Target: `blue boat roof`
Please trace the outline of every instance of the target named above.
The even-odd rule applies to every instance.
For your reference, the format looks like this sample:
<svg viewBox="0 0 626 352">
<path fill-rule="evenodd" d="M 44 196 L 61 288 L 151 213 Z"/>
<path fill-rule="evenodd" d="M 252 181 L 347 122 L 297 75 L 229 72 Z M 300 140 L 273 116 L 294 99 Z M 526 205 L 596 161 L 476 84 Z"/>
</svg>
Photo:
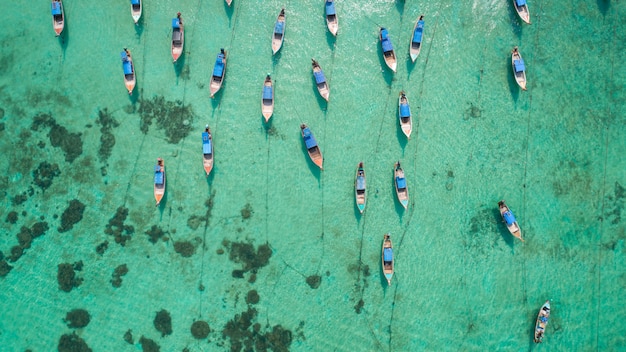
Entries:
<svg viewBox="0 0 626 352">
<path fill-rule="evenodd" d="M 521 72 L 525 71 L 525 66 L 523 58 L 518 60 L 514 60 L 515 72 Z"/>
<path fill-rule="evenodd" d="M 522 6 L 526 5 L 526 1 L 524 0 L 516 0 L 517 7 L 518 6 Z"/>
<path fill-rule="evenodd" d="M 335 15 L 336 13 L 335 7 L 333 2 L 326 1 L 325 7 L 326 15 Z"/>
<path fill-rule="evenodd" d="M 127 61 L 128 59 L 126 51 L 122 51 L 120 55 L 122 60 L 123 61 Z"/>
<path fill-rule="evenodd" d="M 400 117 L 410 117 L 411 115 L 410 108 L 408 104 L 401 104 L 400 107 Z"/>
<path fill-rule="evenodd" d="M 267 100 L 271 100 L 273 97 L 273 91 L 272 87 L 266 86 L 264 86 L 263 89 L 262 99 Z"/>
<path fill-rule="evenodd" d="M 420 20 L 415 28 L 412 40 L 414 42 L 421 43 L 423 35 L 423 31 L 424 21 L 422 20 Z"/>
<path fill-rule="evenodd" d="M 503 213 L 503 217 L 507 225 L 511 225 L 516 222 L 516 218 L 515 217 L 510 211 L 507 211 Z"/>
<path fill-rule="evenodd" d="M 222 77 L 224 70 L 224 62 L 223 64 L 224 55 L 221 53 L 217 56 L 213 72 L 213 76 L 220 77 Z"/>
<path fill-rule="evenodd" d="M 210 138 L 208 138 L 208 133 L 204 132 L 203 135 L 203 154 L 211 154 L 212 152 L 212 144 Z M 205 135 L 206 133 L 206 137 Z"/>
<path fill-rule="evenodd" d="M 155 166 L 155 170 L 154 183 L 158 185 L 162 185 L 164 182 L 164 173 L 160 171 L 159 172 L 160 168 L 157 164 L 157 166 Z"/>
<path fill-rule="evenodd" d="M 382 45 L 383 52 L 388 52 L 393 51 L 393 46 L 389 38 L 385 38 L 387 39 L 383 39 L 381 43 Z"/>
<path fill-rule="evenodd" d="M 308 127 L 304 129 L 303 130 L 303 138 L 305 142 L 307 149 L 310 149 L 316 146 L 317 146 L 317 142 L 309 128 Z"/>
<path fill-rule="evenodd" d="M 140 0 L 131 0 L 131 4 L 135 5 L 139 5 L 140 4 Z"/>
<path fill-rule="evenodd" d="M 365 190 L 366 186 L 366 179 L 362 176 L 358 176 L 357 179 L 356 189 L 359 190 Z"/>
<path fill-rule="evenodd" d="M 406 179 L 403 177 L 396 177 L 396 181 L 398 189 L 401 189 L 406 188 Z"/>
<path fill-rule="evenodd" d="M 383 253 L 383 260 L 386 262 L 392 262 L 393 260 L 393 249 L 391 248 L 384 248 Z"/>
<path fill-rule="evenodd" d="M 285 22 L 281 21 L 277 21 L 275 25 L 274 32 L 280 34 L 284 33 L 284 28 Z"/>
<path fill-rule="evenodd" d="M 121 53 L 123 54 L 122 59 L 122 68 L 124 69 L 124 73 L 125 75 L 129 75 L 133 73 L 133 66 L 128 58 L 128 56 L 126 56 L 126 53 Z"/>
<path fill-rule="evenodd" d="M 51 9 L 52 15 L 61 15 L 61 3 L 59 2 L 52 2 L 51 5 Z"/>
<path fill-rule="evenodd" d="M 180 22 L 178 18 L 173 18 L 172 21 L 172 28 L 176 29 L 180 28 Z"/>
<path fill-rule="evenodd" d="M 314 76 L 316 80 L 316 83 L 319 84 L 323 83 L 326 81 L 325 76 L 322 70 L 318 72 L 314 72 Z"/>
</svg>

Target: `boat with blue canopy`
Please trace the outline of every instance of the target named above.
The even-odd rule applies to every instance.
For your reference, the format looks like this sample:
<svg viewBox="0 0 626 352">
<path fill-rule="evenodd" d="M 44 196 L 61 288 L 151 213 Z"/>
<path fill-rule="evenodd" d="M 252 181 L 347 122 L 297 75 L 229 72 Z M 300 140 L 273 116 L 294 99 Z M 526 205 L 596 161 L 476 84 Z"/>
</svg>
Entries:
<svg viewBox="0 0 626 352">
<path fill-rule="evenodd" d="M 172 37 L 171 50 L 174 63 L 179 59 L 183 52 L 184 44 L 184 28 L 182 18 L 179 11 L 176 18 L 172 19 Z"/>
<path fill-rule="evenodd" d="M 267 123 L 271 117 L 273 113 L 274 107 L 274 96 L 273 83 L 270 74 L 267 74 L 264 82 L 261 101 L 262 103 L 262 113 L 264 117 Z"/>
<path fill-rule="evenodd" d="M 210 95 L 212 99 L 216 93 L 220 90 L 222 85 L 226 69 L 226 57 L 227 55 L 225 50 L 222 47 L 219 54 L 217 55 L 212 75 L 210 86 Z"/>
<path fill-rule="evenodd" d="M 136 84 L 136 78 L 135 73 L 134 66 L 130 52 L 128 49 L 124 48 L 124 49 L 121 53 L 121 58 L 123 69 L 125 85 L 129 95 L 131 95 L 134 88 Z"/>
<path fill-rule="evenodd" d="M 323 98 L 327 101 L 329 100 L 329 86 L 326 80 L 324 73 L 319 64 L 315 59 L 312 59 L 312 65 L 313 73 L 317 88 L 320 95 Z"/>
<path fill-rule="evenodd" d="M 357 167 L 355 179 L 355 196 L 356 204 L 358 209 L 361 214 L 364 212 L 366 204 L 366 196 L 367 198 L 366 189 L 366 177 L 364 169 L 363 162 L 360 162 Z"/>
<path fill-rule="evenodd" d="M 420 15 L 414 27 L 410 47 L 410 55 L 412 62 L 415 62 L 420 53 L 422 44 L 423 37 L 424 23 L 424 15 Z"/>
<path fill-rule="evenodd" d="M 407 184 L 404 172 L 399 161 L 395 163 L 394 172 L 394 181 L 396 192 L 397 198 L 403 207 L 407 210 L 409 200 L 409 196 L 408 191 Z"/>
<path fill-rule="evenodd" d="M 323 170 L 323 157 L 321 151 L 315 138 L 312 132 L 309 127 L 305 124 L 301 124 L 300 129 L 301 127 L 301 134 L 306 147 L 310 158 L 319 168 Z"/>
<path fill-rule="evenodd" d="M 530 24 L 530 18 L 528 5 L 526 1 L 527 0 L 512 0 L 515 8 L 516 12 L 522 21 L 527 22 L 525 23 Z"/>
<path fill-rule="evenodd" d="M 534 343 L 541 343 L 543 339 L 546 327 L 548 323 L 550 315 L 550 302 L 548 299 L 543 305 L 540 310 L 537 317 L 536 322 L 534 334 Z"/>
<path fill-rule="evenodd" d="M 515 46 L 512 52 L 511 60 L 514 76 L 517 83 L 523 90 L 526 90 L 526 83 L 527 85 L 525 63 L 518 50 L 518 46 Z"/>
<path fill-rule="evenodd" d="M 515 217 L 512 212 L 506 204 L 504 200 L 498 201 L 498 204 L 500 213 L 510 233 L 515 237 L 519 239 L 523 242 L 524 240 L 522 236 L 521 230 Z"/>
<path fill-rule="evenodd" d="M 337 35 L 338 27 L 338 19 L 336 13 L 335 4 L 334 0 L 326 0 L 325 5 L 325 10 L 327 26 L 332 35 L 335 36 Z"/>
<path fill-rule="evenodd" d="M 400 126 L 404 134 L 408 137 L 409 139 L 412 131 L 412 117 L 408 100 L 406 96 L 404 91 L 400 92 L 398 107 L 399 120 Z"/>
<path fill-rule="evenodd" d="M 154 195 L 156 202 L 156 206 L 160 206 L 159 205 L 165 193 L 165 189 L 166 181 L 165 173 L 164 162 L 162 158 L 158 158 L 154 170 Z"/>
<path fill-rule="evenodd" d="M 56 34 L 56 36 L 60 36 L 61 33 L 64 29 L 64 22 L 65 22 L 63 5 L 61 0 L 52 0 L 51 5 L 51 9 L 53 28 Z"/>
<path fill-rule="evenodd" d="M 131 4 L 131 15 L 133 19 L 135 24 L 138 24 L 139 19 L 141 18 L 142 12 L 142 0 L 130 0 Z"/>
<path fill-rule="evenodd" d="M 277 53 L 281 48 L 283 43 L 285 30 L 285 12 L 284 7 L 279 14 L 275 23 L 272 38 L 272 45 L 273 55 Z"/>
<path fill-rule="evenodd" d="M 394 274 L 394 262 L 393 249 L 392 242 L 388 233 L 384 235 L 384 238 L 382 248 L 382 267 L 383 273 L 389 285 L 391 285 L 391 281 Z"/>
<path fill-rule="evenodd" d="M 390 69 L 394 72 L 396 72 L 397 61 L 394 49 L 387 29 L 381 26 L 380 32 L 380 36 L 379 36 L 381 44 L 383 55 L 385 62 Z"/>
<path fill-rule="evenodd" d="M 207 178 L 212 171 L 214 160 L 212 135 L 208 124 L 206 124 L 204 133 L 202 131 L 202 139 L 203 161 L 203 165 Z"/>
</svg>

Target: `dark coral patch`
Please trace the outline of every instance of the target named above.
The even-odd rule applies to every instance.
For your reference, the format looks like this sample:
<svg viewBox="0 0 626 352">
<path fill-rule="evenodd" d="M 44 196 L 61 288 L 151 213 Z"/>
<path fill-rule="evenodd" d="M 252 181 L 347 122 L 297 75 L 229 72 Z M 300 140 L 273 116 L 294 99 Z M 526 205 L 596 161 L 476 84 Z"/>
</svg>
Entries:
<svg viewBox="0 0 626 352">
<path fill-rule="evenodd" d="M 312 276 L 308 276 L 306 279 L 307 284 L 313 289 L 317 289 L 321 284 L 321 276 L 317 275 L 310 275 Z"/>
<path fill-rule="evenodd" d="M 70 203 L 68 207 L 63 213 L 61 217 L 61 227 L 57 230 L 60 232 L 65 232 L 71 230 L 75 224 L 81 221 L 83 216 L 83 213 L 85 209 L 85 205 L 77 199 L 73 199 Z"/>
<path fill-rule="evenodd" d="M 53 147 L 58 147 L 62 149 L 65 155 L 65 160 L 71 164 L 76 158 L 82 154 L 82 147 L 83 143 L 81 139 L 81 133 L 70 133 L 66 128 L 55 123 L 51 128 L 49 134 L 50 142 Z"/>
<path fill-rule="evenodd" d="M 132 334 L 132 330 L 130 329 L 126 331 L 123 337 L 124 341 L 125 341 L 129 344 L 133 345 L 134 343 L 133 337 Z"/>
<path fill-rule="evenodd" d="M 195 339 L 203 339 L 207 337 L 211 330 L 209 324 L 204 321 L 200 320 L 194 322 L 191 327 L 191 332 Z"/>
<path fill-rule="evenodd" d="M 245 203 L 247 204 L 241 210 L 241 211 L 242 220 L 246 220 L 252 217 L 253 211 L 252 207 L 249 203 Z"/>
<path fill-rule="evenodd" d="M 156 120 L 157 128 L 164 130 L 169 143 L 175 144 L 184 138 L 188 136 L 192 129 L 193 123 L 193 112 L 191 107 L 183 105 L 182 101 L 178 101 L 174 102 L 165 100 L 163 96 L 155 96 L 152 100 L 140 99 L 140 106 L 138 111 L 141 116 L 140 128 L 143 133 L 147 134 L 152 121 Z"/>
<path fill-rule="evenodd" d="M 58 265 L 57 281 L 59 285 L 59 289 L 66 292 L 70 292 L 74 287 L 78 287 L 82 283 L 83 279 L 76 276 L 75 269 L 74 265 L 67 263 L 63 263 Z"/>
<path fill-rule="evenodd" d="M 246 303 L 251 304 L 256 304 L 259 302 L 260 298 L 260 297 L 257 291 L 256 290 L 252 290 L 248 292 L 246 298 Z"/>
<path fill-rule="evenodd" d="M 165 233 L 164 231 L 155 225 L 153 225 L 151 229 L 145 232 L 149 237 L 149 241 L 154 244 L 158 242 L 159 240 L 160 239 L 164 237 Z"/>
<path fill-rule="evenodd" d="M 176 241 L 174 244 L 174 248 L 177 253 L 184 257 L 190 257 L 194 254 L 196 249 L 194 245 L 191 242 L 187 241 Z"/>
<path fill-rule="evenodd" d="M 222 335 L 230 340 L 231 347 L 231 351 L 240 351 L 243 349 L 247 351 L 266 351 L 270 350 L 275 351 L 288 351 L 293 339 L 291 331 L 285 329 L 280 325 L 273 326 L 270 331 L 263 332 L 261 324 L 254 322 L 258 312 L 253 308 L 249 307 L 247 311 L 238 314 L 226 324 L 222 331 Z"/>
<path fill-rule="evenodd" d="M 83 339 L 75 333 L 62 335 L 59 341 L 58 348 L 58 352 L 90 352 L 92 351 Z"/>
<path fill-rule="evenodd" d="M 69 328 L 81 328 L 85 327 L 89 324 L 90 320 L 90 315 L 87 310 L 81 309 L 74 309 L 66 314 L 64 321 Z"/>
<path fill-rule="evenodd" d="M 13 267 L 7 263 L 8 262 L 4 259 L 1 259 L 0 262 L 0 277 L 5 277 L 11 271 Z"/>
<path fill-rule="evenodd" d="M 157 313 L 153 322 L 156 329 L 164 336 L 172 334 L 172 325 L 171 316 L 168 311 L 163 309 Z"/>
<path fill-rule="evenodd" d="M 160 346 L 154 341 L 150 339 L 143 336 L 142 336 L 139 341 L 142 347 L 142 351 L 145 352 L 160 352 Z"/>
<path fill-rule="evenodd" d="M 117 288 L 121 287 L 122 281 L 122 276 L 126 275 L 128 272 L 128 268 L 126 264 L 122 264 L 115 268 L 115 269 L 112 276 L 112 281 L 111 279 L 112 286 Z"/>
<path fill-rule="evenodd" d="M 18 218 L 18 214 L 16 211 L 12 211 L 7 214 L 7 216 L 5 222 L 12 224 L 14 224 L 17 222 Z"/>
<path fill-rule="evenodd" d="M 96 247 L 96 251 L 99 255 L 103 255 L 108 248 L 108 246 L 109 242 L 105 240 L 105 241 L 100 244 Z"/>
<path fill-rule="evenodd" d="M 98 156 L 101 162 L 106 162 L 110 156 L 113 148 L 116 142 L 114 134 L 111 132 L 113 128 L 119 127 L 119 123 L 106 108 L 98 112 L 98 118 L 95 122 L 101 125 L 100 132 L 101 132 L 100 145 L 98 152 Z"/>
<path fill-rule="evenodd" d="M 256 270 L 267 265 L 272 254 L 272 251 L 268 244 L 261 245 L 255 250 L 254 246 L 250 243 L 236 242 L 231 243 L 225 240 L 223 244 L 229 247 L 230 251 L 229 256 L 230 260 L 236 263 L 242 264 L 244 271 Z"/>
<path fill-rule="evenodd" d="M 61 174 L 58 164 L 55 163 L 51 164 L 46 161 L 40 163 L 38 167 L 32 173 L 34 179 L 33 183 L 44 191 L 49 188 L 52 184 L 54 179 Z"/>
<path fill-rule="evenodd" d="M 124 223 L 127 217 L 129 212 L 128 208 L 120 206 L 117 210 L 115 215 L 110 219 L 105 229 L 105 233 L 114 237 L 116 243 L 125 246 L 126 242 L 131 239 L 131 237 L 134 232 L 134 227 L 130 225 L 127 225 Z"/>
<path fill-rule="evenodd" d="M 363 299 L 360 299 L 356 305 L 354 307 L 356 313 L 359 314 L 361 313 L 363 306 L 364 308 L 364 303 Z"/>
</svg>

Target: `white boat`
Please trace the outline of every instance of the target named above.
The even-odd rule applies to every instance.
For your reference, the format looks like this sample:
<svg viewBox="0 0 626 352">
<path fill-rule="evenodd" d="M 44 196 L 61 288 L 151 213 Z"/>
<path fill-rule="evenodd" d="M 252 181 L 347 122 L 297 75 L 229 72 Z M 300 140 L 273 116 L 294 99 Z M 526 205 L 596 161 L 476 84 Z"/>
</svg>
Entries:
<svg viewBox="0 0 626 352">
<path fill-rule="evenodd" d="M 226 51 L 222 48 L 217 56 L 214 67 L 211 80 L 210 87 L 210 97 L 213 98 L 216 93 L 220 90 L 222 85 L 226 69 Z"/>
<path fill-rule="evenodd" d="M 334 0 L 326 0 L 325 5 L 325 9 L 327 26 L 332 35 L 335 36 L 337 35 L 338 27 L 338 20 L 334 3 Z"/>
<path fill-rule="evenodd" d="M 397 61 L 394 49 L 389 36 L 388 30 L 382 27 L 381 26 L 380 32 L 380 36 L 379 36 L 381 44 L 383 54 L 386 65 L 394 72 L 396 72 Z"/>
<path fill-rule="evenodd" d="M 395 163 L 394 172 L 394 181 L 397 197 L 402 206 L 407 210 L 409 199 L 408 190 L 405 175 L 403 169 L 402 169 L 399 161 Z"/>
<path fill-rule="evenodd" d="M 357 168 L 355 179 L 355 201 L 360 213 L 363 214 L 366 204 L 367 197 L 366 190 L 366 177 L 364 169 L 363 162 L 360 162 Z"/>
<path fill-rule="evenodd" d="M 329 86 L 326 80 L 324 73 L 319 64 L 315 59 L 312 59 L 312 64 L 313 74 L 316 81 L 316 85 L 319 93 L 326 101 L 329 101 Z"/>
<path fill-rule="evenodd" d="M 545 331 L 550 315 L 550 302 L 548 299 L 541 308 L 538 314 L 535 327 L 534 338 L 534 343 L 541 343 L 544 335 Z"/>
<path fill-rule="evenodd" d="M 522 90 L 526 90 L 526 86 L 527 82 L 526 78 L 525 65 L 524 61 L 519 52 L 517 46 L 515 46 L 512 52 L 511 60 L 514 76 L 517 83 L 522 89 Z"/>
<path fill-rule="evenodd" d="M 389 233 L 386 233 L 384 237 L 382 248 L 382 254 L 381 256 L 383 273 L 389 285 L 391 285 L 391 280 L 394 274 L 394 267 L 393 248 Z"/>
<path fill-rule="evenodd" d="M 262 109 L 262 113 L 264 117 L 267 123 L 271 117 L 273 113 L 274 107 L 274 96 L 273 83 L 270 75 L 268 74 L 265 79 L 262 94 L 261 105 Z"/>
<path fill-rule="evenodd" d="M 522 20 L 528 24 L 530 24 L 530 17 L 529 12 L 528 5 L 525 0 L 513 0 L 514 7 L 518 15 Z"/>
<path fill-rule="evenodd" d="M 123 66 L 124 79 L 126 88 L 130 96 L 136 84 L 136 77 L 132 57 L 130 51 L 125 48 L 121 53 L 121 58 Z"/>
<path fill-rule="evenodd" d="M 523 242 L 524 240 L 522 236 L 521 230 L 515 217 L 509 208 L 506 204 L 504 200 L 501 200 L 498 204 L 500 213 L 510 233 L 515 237 L 519 239 Z"/>
<path fill-rule="evenodd" d="M 409 139 L 412 131 L 412 117 L 409 104 L 404 91 L 401 91 L 399 97 L 398 108 L 399 120 L 400 126 L 404 134 L 408 137 Z"/>
<path fill-rule="evenodd" d="M 285 12 L 284 8 L 283 8 L 277 18 L 274 28 L 272 38 L 272 46 L 273 54 L 276 54 L 281 48 L 283 43 L 285 30 Z"/>
<path fill-rule="evenodd" d="M 65 22 L 63 5 L 61 0 L 52 0 L 51 5 L 51 9 L 53 28 L 56 34 L 56 37 L 60 35 L 64 28 L 64 22 Z"/>
<path fill-rule="evenodd" d="M 135 24 L 138 24 L 139 19 L 141 18 L 142 12 L 142 0 L 131 0 L 131 15 L 133 19 Z"/>
<path fill-rule="evenodd" d="M 172 20 L 172 34 L 171 51 L 173 59 L 173 62 L 176 62 L 182 54 L 184 47 L 184 28 L 182 18 L 180 12 L 178 12 L 177 17 Z"/>
<path fill-rule="evenodd" d="M 212 136 L 208 123 L 205 127 L 205 131 L 202 133 L 203 153 L 203 165 L 207 178 L 212 170 L 214 161 L 213 146 Z"/>
<path fill-rule="evenodd" d="M 421 15 L 416 22 L 413 31 L 413 35 L 411 40 L 410 49 L 410 55 L 412 62 L 415 62 L 420 53 L 422 44 L 423 36 L 424 24 L 423 15 Z"/>
</svg>

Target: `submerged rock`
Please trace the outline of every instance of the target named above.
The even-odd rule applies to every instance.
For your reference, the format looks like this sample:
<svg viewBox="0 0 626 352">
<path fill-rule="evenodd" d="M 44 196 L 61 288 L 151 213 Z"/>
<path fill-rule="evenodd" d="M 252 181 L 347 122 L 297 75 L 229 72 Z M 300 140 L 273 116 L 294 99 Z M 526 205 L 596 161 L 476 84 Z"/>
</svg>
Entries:
<svg viewBox="0 0 626 352">
<path fill-rule="evenodd" d="M 90 321 L 90 316 L 87 310 L 81 309 L 74 309 L 66 314 L 66 318 L 64 320 L 69 328 L 82 328 L 88 325 Z"/>
</svg>

